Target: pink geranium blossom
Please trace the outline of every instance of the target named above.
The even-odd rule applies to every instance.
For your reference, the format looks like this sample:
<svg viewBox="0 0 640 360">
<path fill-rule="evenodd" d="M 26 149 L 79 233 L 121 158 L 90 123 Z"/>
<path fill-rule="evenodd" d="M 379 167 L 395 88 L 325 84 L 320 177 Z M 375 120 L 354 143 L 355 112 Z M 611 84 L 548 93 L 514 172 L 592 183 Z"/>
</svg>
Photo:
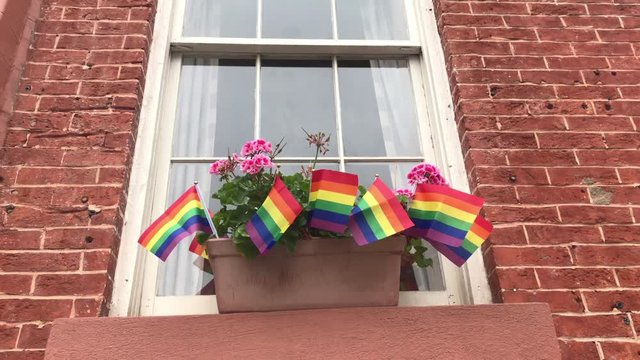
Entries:
<svg viewBox="0 0 640 360">
<path fill-rule="evenodd" d="M 256 154 L 253 158 L 249 158 L 245 159 L 241 162 L 241 169 L 243 173 L 254 175 L 266 168 L 271 168 L 273 165 L 271 158 L 263 154 Z"/>
<path fill-rule="evenodd" d="M 413 167 L 409 173 L 408 172 L 407 179 L 409 180 L 409 184 L 414 185 L 423 184 L 423 183 L 439 185 L 446 185 L 447 183 L 443 176 L 440 173 L 437 167 L 427 163 L 422 163 Z"/>
<path fill-rule="evenodd" d="M 255 140 L 246 142 L 243 146 L 241 150 L 241 155 L 245 157 L 252 157 L 259 154 L 270 154 L 272 151 L 272 143 L 267 141 L 263 139 L 257 139 Z"/>
<path fill-rule="evenodd" d="M 211 164 L 209 171 L 210 174 L 225 176 L 232 174 L 236 167 L 239 161 L 238 155 L 234 153 L 234 154 L 226 159 L 219 160 Z"/>
<path fill-rule="evenodd" d="M 404 196 L 410 199 L 414 196 L 414 192 L 412 190 L 408 189 L 397 189 L 393 192 L 398 196 Z"/>
</svg>

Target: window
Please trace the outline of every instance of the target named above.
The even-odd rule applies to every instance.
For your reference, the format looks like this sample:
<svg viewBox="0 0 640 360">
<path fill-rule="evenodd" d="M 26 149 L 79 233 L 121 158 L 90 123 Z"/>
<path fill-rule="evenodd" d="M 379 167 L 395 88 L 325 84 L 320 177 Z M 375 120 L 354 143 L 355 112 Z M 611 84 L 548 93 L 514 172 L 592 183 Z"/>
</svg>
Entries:
<svg viewBox="0 0 640 360">
<path fill-rule="evenodd" d="M 172 0 L 160 5 L 150 66 L 130 193 L 145 205 L 128 205 L 123 237 L 132 243 L 142 230 L 195 180 L 199 180 L 203 194 L 212 194 L 221 184 L 207 172 L 210 163 L 240 149 L 245 140 L 260 137 L 276 142 L 284 137 L 287 145 L 280 157 L 283 172 L 294 172 L 312 160 L 314 154 L 304 141 L 302 128 L 311 132 L 322 131 L 331 134 L 331 152 L 321 159 L 320 167 L 338 169 L 359 174 L 361 184 L 369 185 L 377 173 L 390 187 L 407 187 L 405 175 L 414 164 L 424 161 L 437 162 L 453 180 L 453 186 L 464 189 L 467 185 L 451 110 L 445 71 L 432 11 L 420 0 Z M 115 282 L 113 314 L 167 314 L 216 312 L 211 276 L 194 265 L 203 262 L 188 251 L 188 241 L 184 241 L 164 263 L 127 244 L 120 256 Z M 434 266 L 428 269 L 406 267 L 402 275 L 407 291 L 401 292 L 401 304 L 408 305 L 453 304 L 488 301 L 482 259 L 475 255 L 473 264 L 460 270 L 433 252 Z M 211 199 L 209 205 L 215 211 L 218 205 Z"/>
</svg>

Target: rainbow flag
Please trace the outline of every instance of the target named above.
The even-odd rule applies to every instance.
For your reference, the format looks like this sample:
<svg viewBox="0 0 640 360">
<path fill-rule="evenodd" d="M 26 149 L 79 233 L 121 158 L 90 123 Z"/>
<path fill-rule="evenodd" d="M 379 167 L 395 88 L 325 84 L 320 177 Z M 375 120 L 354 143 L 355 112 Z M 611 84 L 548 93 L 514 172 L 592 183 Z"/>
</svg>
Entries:
<svg viewBox="0 0 640 360">
<path fill-rule="evenodd" d="M 358 175 L 331 170 L 323 169 L 313 171 L 311 179 L 311 188 L 309 197 L 310 209 L 310 221 L 309 226 L 317 229 L 339 233 L 343 233 L 346 229 L 349 221 L 349 217 L 353 208 L 358 191 Z"/>
<path fill-rule="evenodd" d="M 197 237 L 194 237 L 189 247 L 189 251 L 205 259 L 208 259 L 208 254 L 207 254 L 205 246 L 199 243 Z"/>
<path fill-rule="evenodd" d="M 349 223 L 349 228 L 357 244 L 362 246 L 385 238 L 406 230 L 414 225 L 403 208 L 400 202 L 390 189 L 386 186 L 382 180 L 376 179 L 367 192 L 356 205 L 352 212 Z"/>
<path fill-rule="evenodd" d="M 415 195 L 409 206 L 409 216 L 416 226 L 404 232 L 406 235 L 423 238 L 455 247 L 461 246 L 469 229 L 474 222 L 484 202 L 481 198 L 455 190 L 444 185 L 419 184 L 417 188 Z"/>
<path fill-rule="evenodd" d="M 252 217 L 246 225 L 246 229 L 251 239 L 262 255 L 275 244 L 295 220 L 302 210 L 301 206 L 287 188 L 279 176 L 276 176 L 274 184 L 268 196 L 262 205 Z"/>
<path fill-rule="evenodd" d="M 197 232 L 204 232 L 210 234 L 214 232 L 207 216 L 206 209 L 201 200 L 196 185 L 193 185 L 182 195 L 156 220 L 144 232 L 140 237 L 139 243 L 152 253 L 164 261 L 182 239 Z"/>
<path fill-rule="evenodd" d="M 461 246 L 457 247 L 450 246 L 436 241 L 428 240 L 431 245 L 443 255 L 455 264 L 460 267 L 465 263 L 478 248 L 480 248 L 491 232 L 494 227 L 487 220 L 480 216 L 478 216 L 465 238 Z"/>
</svg>

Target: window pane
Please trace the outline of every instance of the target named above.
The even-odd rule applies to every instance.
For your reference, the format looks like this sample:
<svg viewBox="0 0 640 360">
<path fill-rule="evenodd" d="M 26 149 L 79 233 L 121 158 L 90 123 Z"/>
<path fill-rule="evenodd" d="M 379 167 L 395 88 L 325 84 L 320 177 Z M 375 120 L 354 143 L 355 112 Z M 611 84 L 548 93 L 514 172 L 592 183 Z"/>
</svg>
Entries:
<svg viewBox="0 0 640 360">
<path fill-rule="evenodd" d="M 433 260 L 433 266 L 423 270 L 407 261 L 403 261 L 401 272 L 401 289 L 405 291 L 424 291 L 428 290 L 433 291 L 438 291 L 445 290 L 440 255 L 429 245 L 425 244 L 429 250 L 425 255 Z M 346 163 L 346 171 L 358 174 L 359 178 L 359 183 L 366 187 L 370 186 L 374 179 L 376 174 L 392 189 L 403 188 L 409 188 L 406 175 L 414 164 L 406 163 Z"/>
<path fill-rule="evenodd" d="M 346 156 L 421 156 L 417 110 L 407 60 L 374 60 L 370 61 L 339 61 L 339 75 L 343 136 Z"/>
<path fill-rule="evenodd" d="M 337 12 L 338 38 L 343 39 L 389 40 L 407 40 L 409 36 L 405 9 L 404 0 L 337 0 L 336 6 Z"/>
<path fill-rule="evenodd" d="M 263 6 L 263 21 L 262 36 L 265 38 L 284 38 L 307 39 L 332 39 L 331 4 L 330 0 L 265 0 Z"/>
<path fill-rule="evenodd" d="M 185 58 L 183 62 L 181 76 L 174 134 L 173 157 L 197 157 L 226 156 L 228 151 L 239 152 L 243 142 L 254 137 L 255 109 L 255 60 L 223 60 L 208 58 Z"/>
<path fill-rule="evenodd" d="M 314 151 L 307 144 L 303 128 L 309 133 L 322 131 L 328 134 L 336 134 L 335 115 L 335 106 L 331 62 L 327 61 L 269 60 L 263 60 L 261 76 L 261 115 L 260 136 L 275 143 L 284 137 L 287 144 L 282 155 L 287 156 L 314 156 Z M 327 156 L 337 156 L 337 148 L 334 135 L 330 144 L 331 149 Z"/>
<path fill-rule="evenodd" d="M 187 0 L 185 10 L 185 15 L 183 29 L 183 36 L 256 38 L 257 16 L 257 0 Z"/>
</svg>

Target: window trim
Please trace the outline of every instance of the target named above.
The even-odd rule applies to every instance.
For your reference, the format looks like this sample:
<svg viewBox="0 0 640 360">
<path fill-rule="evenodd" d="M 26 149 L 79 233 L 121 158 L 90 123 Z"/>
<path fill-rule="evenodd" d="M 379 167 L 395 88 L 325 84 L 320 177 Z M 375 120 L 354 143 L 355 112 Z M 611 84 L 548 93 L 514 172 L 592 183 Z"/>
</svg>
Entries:
<svg viewBox="0 0 640 360">
<path fill-rule="evenodd" d="M 217 46 L 221 46 L 227 41 L 192 41 L 187 38 L 181 38 L 182 18 L 172 21 L 172 14 L 184 14 L 184 0 L 168 0 L 158 5 L 137 138 L 128 193 L 128 203 L 125 211 L 121 245 L 114 280 L 110 316 L 160 315 L 157 311 L 153 313 L 154 300 L 161 298 L 143 299 L 143 294 L 155 290 L 155 281 L 143 281 L 145 271 L 157 268 L 157 259 L 150 259 L 138 245 L 136 240 L 152 218 L 153 205 L 164 201 L 164 192 L 155 189 L 167 189 L 168 178 L 159 180 L 157 174 L 168 173 L 169 163 L 157 160 L 169 158 L 158 153 L 158 143 L 171 141 L 173 123 L 168 127 L 160 119 L 172 105 L 162 99 L 176 99 L 177 87 L 170 89 L 165 84 L 177 83 L 178 72 L 170 70 L 179 67 L 181 53 L 213 50 Z M 418 106 L 421 132 L 425 133 L 424 124 L 428 125 L 433 135 L 433 147 L 436 163 L 449 165 L 441 167 L 446 178 L 451 179 L 451 187 L 468 192 L 469 186 L 453 111 L 452 97 L 447 85 L 448 81 L 444 57 L 432 4 L 426 0 L 405 0 L 415 5 L 419 16 L 408 16 L 411 38 L 420 37 L 418 42 L 410 41 L 407 47 L 422 54 L 423 61 L 418 62 L 424 83 L 414 82 L 414 90 L 425 93 L 426 106 Z M 463 281 L 454 281 L 459 289 L 451 289 L 464 297 L 453 301 L 468 304 L 491 303 L 491 294 L 482 256 L 475 255 L 459 270 Z M 236 46 L 242 51 L 290 51 L 294 46 L 298 49 L 310 49 L 315 40 L 293 41 L 286 44 L 275 44 L 273 39 L 263 40 L 252 39 Z M 167 315 L 177 315 L 181 309 L 187 310 L 196 306 L 209 308 L 216 305 L 209 296 L 169 296 L 158 301 L 176 310 Z M 436 292 L 401 292 L 400 305 L 409 306 L 442 304 L 447 296 L 446 291 Z M 343 40 L 329 40 L 330 44 L 322 45 L 326 50 L 340 52 L 333 55 L 362 51 L 362 55 L 385 42 L 369 45 Z M 445 279 L 450 275 L 451 267 L 443 266 Z M 331 1 L 335 10 L 335 0 Z M 170 97 L 168 91 L 175 92 Z"/>
</svg>

